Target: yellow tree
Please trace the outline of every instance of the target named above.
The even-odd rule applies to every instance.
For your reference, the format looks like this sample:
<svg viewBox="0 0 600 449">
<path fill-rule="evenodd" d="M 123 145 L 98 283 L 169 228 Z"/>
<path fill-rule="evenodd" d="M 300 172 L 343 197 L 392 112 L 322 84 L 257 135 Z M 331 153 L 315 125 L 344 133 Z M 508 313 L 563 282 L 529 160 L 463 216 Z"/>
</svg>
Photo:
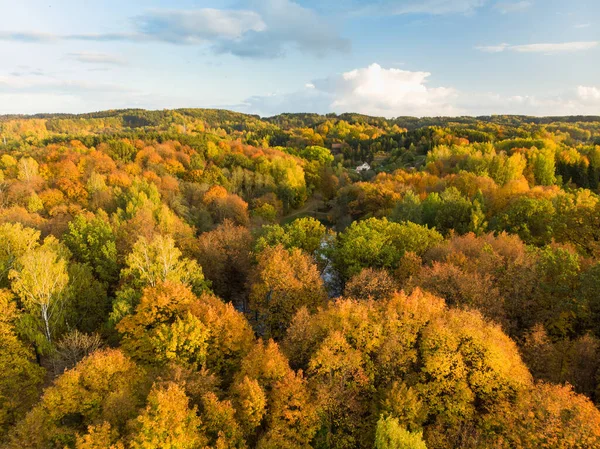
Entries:
<svg viewBox="0 0 600 449">
<path fill-rule="evenodd" d="M 0 290 L 0 342 L 0 370 L 2 374 L 0 378 L 0 441 L 8 425 L 14 424 L 29 408 L 37 399 L 39 386 L 43 379 L 44 369 L 36 364 L 32 350 L 19 340 L 15 331 L 15 323 L 19 318 L 15 303 L 9 290 Z"/>
<path fill-rule="evenodd" d="M 229 220 L 225 220 L 223 224 L 211 231 L 203 233 L 198 240 L 197 257 L 204 273 L 211 282 L 214 292 L 220 297 L 237 305 L 246 308 L 247 296 L 247 289 L 246 282 L 251 266 L 250 256 L 252 237 L 250 232 L 246 227 L 236 226 Z"/>
<path fill-rule="evenodd" d="M 324 303 L 327 297 L 319 272 L 311 257 L 307 255 L 298 249 L 287 250 L 280 246 L 273 248 L 268 247 L 258 256 L 258 265 L 252 279 L 250 299 L 250 309 L 258 315 L 257 326 L 263 335 L 277 339 L 283 337 L 284 333 L 296 312 L 303 307 L 313 310 Z"/>
<path fill-rule="evenodd" d="M 48 343 L 51 343 L 56 326 L 60 323 L 65 309 L 65 302 L 66 298 L 63 293 L 69 281 L 67 270 L 67 260 L 56 251 L 56 241 L 49 237 L 41 247 L 28 251 L 18 259 L 18 269 L 13 269 L 8 276 L 12 279 L 11 289 L 18 295 L 26 309 L 33 315 L 41 318 L 42 330 Z"/>
<path fill-rule="evenodd" d="M 118 438 L 118 433 L 112 428 L 108 422 L 104 422 L 101 424 L 88 426 L 88 432 L 84 435 L 77 436 L 76 449 L 124 449 L 124 445 Z"/>
<path fill-rule="evenodd" d="M 126 259 L 126 266 L 121 272 L 121 277 L 124 281 L 113 304 L 113 310 L 111 314 L 111 321 L 116 324 L 125 316 L 132 312 L 139 301 L 141 296 L 141 290 L 147 286 L 154 287 L 163 282 L 169 281 L 190 286 L 197 294 L 208 288 L 202 270 L 196 261 L 182 257 L 182 253 L 176 246 L 172 237 L 158 235 L 150 242 L 144 237 L 140 237 Z"/>
<path fill-rule="evenodd" d="M 149 243 L 143 236 L 137 241 L 126 260 L 127 268 L 123 271 L 122 276 L 127 277 L 132 277 L 136 286 L 156 286 L 158 282 L 172 281 L 194 286 L 203 282 L 202 270 L 195 261 L 181 257 L 182 253 L 175 245 L 174 240 L 169 236 L 157 236 Z"/>
<path fill-rule="evenodd" d="M 14 428 L 6 447 L 10 449 L 61 449 L 74 446 L 78 437 L 90 431 L 89 427 L 107 422 L 111 429 L 125 429 L 127 422 L 136 417 L 138 407 L 145 394 L 141 395 L 144 390 L 145 373 L 119 350 L 108 349 L 97 351 L 84 359 L 74 368 L 67 371 L 55 380 L 54 384 L 46 389 L 39 402 Z M 119 435 L 111 433 L 111 438 L 117 439 Z M 89 438 L 100 438 L 99 434 Z"/>
<path fill-rule="evenodd" d="M 138 417 L 136 421 L 137 429 L 130 445 L 130 449 L 199 449 L 205 447 L 207 442 L 206 438 L 200 431 L 201 420 L 196 413 L 196 408 L 189 408 L 189 401 L 183 388 L 174 383 L 170 382 L 163 386 L 154 386 L 148 397 L 148 403 L 145 410 Z"/>
<path fill-rule="evenodd" d="M 117 325 L 117 329 L 123 336 L 123 348 L 137 359 L 149 364 L 163 365 L 171 362 L 196 368 L 207 368 L 219 375 L 224 382 L 230 381 L 240 362 L 252 345 L 254 337 L 249 325 L 243 315 L 235 310 L 231 304 L 225 304 L 217 298 L 205 293 L 199 298 L 194 295 L 189 288 L 180 283 L 163 282 L 154 287 L 146 288 L 133 314 L 127 316 Z"/>
<path fill-rule="evenodd" d="M 38 246 L 38 242 L 40 234 L 38 230 L 24 227 L 19 223 L 5 223 L 0 226 L 0 239 L 3 243 L 0 246 L 0 288 L 9 287 L 8 276 L 12 268 L 14 268 L 19 258 L 23 256 L 28 251 Z"/>
<path fill-rule="evenodd" d="M 307 384 L 301 372 L 296 373 L 290 368 L 287 360 L 276 343 L 271 340 L 265 343 L 259 341 L 244 359 L 233 386 L 232 391 L 240 420 L 249 444 L 255 443 L 259 448 L 309 448 L 318 426 L 317 411 L 311 399 Z"/>
</svg>

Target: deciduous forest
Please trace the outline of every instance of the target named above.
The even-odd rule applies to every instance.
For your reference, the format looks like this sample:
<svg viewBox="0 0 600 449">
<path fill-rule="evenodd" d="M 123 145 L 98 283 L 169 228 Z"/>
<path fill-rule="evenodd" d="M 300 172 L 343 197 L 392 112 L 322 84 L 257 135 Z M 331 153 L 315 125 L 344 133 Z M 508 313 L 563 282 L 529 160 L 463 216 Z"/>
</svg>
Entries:
<svg viewBox="0 0 600 449">
<path fill-rule="evenodd" d="M 159 111 L 121 110 L 79 115 L 0 116 L 0 447 L 5 449 L 298 448 L 333 449 L 600 448 L 600 116 L 539 118 L 520 116 L 386 119 L 355 114 L 286 114 L 265 118 L 222 110 L 184 109 Z"/>
</svg>

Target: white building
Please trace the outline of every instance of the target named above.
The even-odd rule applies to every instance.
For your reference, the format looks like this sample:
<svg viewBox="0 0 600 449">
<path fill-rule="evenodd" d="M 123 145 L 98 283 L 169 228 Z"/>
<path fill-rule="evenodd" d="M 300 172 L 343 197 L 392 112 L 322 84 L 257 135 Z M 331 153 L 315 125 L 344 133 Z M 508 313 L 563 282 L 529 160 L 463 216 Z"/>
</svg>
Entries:
<svg viewBox="0 0 600 449">
<path fill-rule="evenodd" d="M 366 162 L 361 165 L 355 168 L 357 173 L 361 173 L 363 171 L 367 171 L 371 169 L 370 165 Z"/>
</svg>

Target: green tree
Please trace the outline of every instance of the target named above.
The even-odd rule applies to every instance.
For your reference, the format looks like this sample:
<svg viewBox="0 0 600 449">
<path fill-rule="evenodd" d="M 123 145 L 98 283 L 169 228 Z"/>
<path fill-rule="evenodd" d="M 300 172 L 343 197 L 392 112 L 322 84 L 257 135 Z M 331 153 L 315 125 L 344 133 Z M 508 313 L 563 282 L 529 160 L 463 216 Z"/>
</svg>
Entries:
<svg viewBox="0 0 600 449">
<path fill-rule="evenodd" d="M 157 236 L 150 243 L 143 237 L 139 239 L 126 259 L 126 267 L 122 273 L 122 277 L 132 279 L 132 284 L 139 287 L 144 286 L 155 287 L 157 283 L 166 281 L 179 282 L 185 285 L 189 285 L 200 294 L 206 286 L 201 269 L 195 261 L 181 257 L 182 253 L 175 245 L 174 240 L 170 237 Z"/>
<path fill-rule="evenodd" d="M 401 201 L 396 204 L 391 216 L 392 221 L 399 222 L 403 222 L 408 221 L 419 224 L 423 224 L 422 209 L 422 203 L 419 197 L 410 189 L 403 197 Z"/>
<path fill-rule="evenodd" d="M 539 150 L 532 148 L 528 153 L 529 162 L 532 166 L 533 173 L 537 184 L 547 186 L 553 185 L 556 181 L 555 173 L 556 169 L 555 164 L 555 154 L 553 149 L 546 148 Z"/>
<path fill-rule="evenodd" d="M 422 438 L 422 433 L 411 433 L 402 427 L 395 418 L 381 416 L 377 424 L 375 440 L 375 449 L 428 449 Z"/>
<path fill-rule="evenodd" d="M 298 248 L 318 259 L 322 252 L 323 245 L 333 236 L 320 221 L 310 217 L 306 217 L 297 219 L 290 223 L 282 226 L 278 225 L 273 225 L 263 226 L 257 239 L 255 245 L 255 249 L 258 253 L 268 247 L 273 247 L 280 245 L 288 249 Z"/>
<path fill-rule="evenodd" d="M 499 231 L 503 230 L 512 233 L 518 234 L 520 238 L 529 244 L 542 245 L 550 243 L 553 233 L 553 218 L 555 214 L 555 209 L 551 201 L 547 199 L 539 199 L 524 197 L 517 197 L 511 203 L 506 210 L 496 216 L 492 227 Z"/>
<path fill-rule="evenodd" d="M 110 309 L 110 300 L 108 296 L 105 284 L 97 280 L 94 276 L 91 268 L 88 264 L 70 263 L 68 269 L 69 283 L 65 290 L 67 306 L 65 310 L 65 320 L 71 329 L 75 328 L 85 333 L 92 333 L 98 331 L 107 320 Z"/>
<path fill-rule="evenodd" d="M 117 254 L 115 238 L 107 216 L 100 213 L 96 216 L 89 218 L 82 214 L 76 216 L 73 220 L 69 222 L 69 229 L 63 238 L 75 258 L 91 267 L 100 280 L 109 284 L 114 283 L 118 275 L 119 266 L 117 262 Z"/>
<path fill-rule="evenodd" d="M 336 265 L 346 279 L 359 272 L 364 268 L 378 268 L 395 269 L 404 253 L 408 251 L 421 255 L 429 248 L 443 240 L 442 236 L 435 230 L 411 222 L 401 223 L 390 222 L 386 219 L 371 218 L 366 220 L 354 222 L 343 232 L 338 234 L 333 257 Z"/>
</svg>

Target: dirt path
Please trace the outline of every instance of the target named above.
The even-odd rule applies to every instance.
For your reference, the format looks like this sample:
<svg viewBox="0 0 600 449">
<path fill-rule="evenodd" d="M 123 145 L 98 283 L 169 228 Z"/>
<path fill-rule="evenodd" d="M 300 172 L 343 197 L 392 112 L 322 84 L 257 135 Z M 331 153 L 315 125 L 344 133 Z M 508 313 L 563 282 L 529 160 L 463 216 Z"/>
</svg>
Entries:
<svg viewBox="0 0 600 449">
<path fill-rule="evenodd" d="M 326 213 L 322 212 L 318 212 L 318 209 L 322 207 L 324 203 L 321 198 L 318 198 L 313 196 L 307 200 L 303 207 L 297 210 L 292 211 L 281 218 L 280 224 L 285 224 L 290 222 L 297 218 L 300 218 L 307 215 L 315 216 L 319 216 L 321 215 L 326 216 Z"/>
</svg>

